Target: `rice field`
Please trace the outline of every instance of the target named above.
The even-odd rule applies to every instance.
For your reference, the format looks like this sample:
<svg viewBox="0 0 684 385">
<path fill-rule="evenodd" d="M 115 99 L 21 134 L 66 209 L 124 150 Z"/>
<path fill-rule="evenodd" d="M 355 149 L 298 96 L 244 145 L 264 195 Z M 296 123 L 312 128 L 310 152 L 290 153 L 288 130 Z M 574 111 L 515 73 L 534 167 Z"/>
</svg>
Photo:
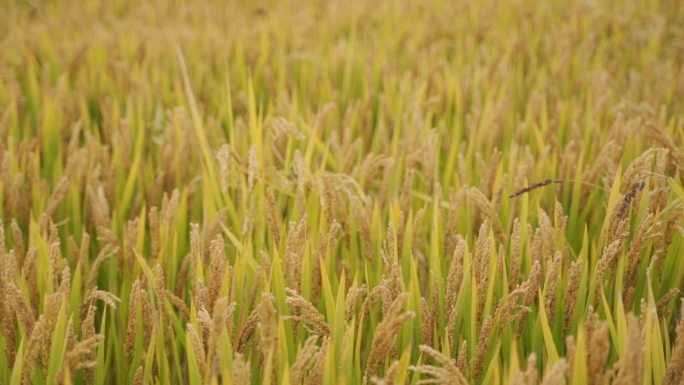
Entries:
<svg viewBox="0 0 684 385">
<path fill-rule="evenodd" d="M 564 0 L 541 2 L 530 0 L 224 1 L 212 0 L 0 0 L 0 385 L 69 384 L 234 384 L 412 384 L 644 384 L 684 385 L 684 3 L 678 0 Z"/>
</svg>

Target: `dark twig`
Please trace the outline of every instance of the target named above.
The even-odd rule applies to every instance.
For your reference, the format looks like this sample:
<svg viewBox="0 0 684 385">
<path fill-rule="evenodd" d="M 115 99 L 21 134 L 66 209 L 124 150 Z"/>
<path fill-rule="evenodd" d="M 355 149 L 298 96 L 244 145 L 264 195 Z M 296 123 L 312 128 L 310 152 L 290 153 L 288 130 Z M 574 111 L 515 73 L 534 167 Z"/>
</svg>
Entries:
<svg viewBox="0 0 684 385">
<path fill-rule="evenodd" d="M 617 217 L 620 219 L 624 219 L 626 215 L 632 200 L 635 198 L 638 192 L 643 190 L 645 186 L 645 182 L 637 182 L 632 185 L 630 190 L 625 196 L 619 208 Z"/>
<path fill-rule="evenodd" d="M 564 182 L 563 180 L 555 179 L 545 179 L 544 181 L 538 182 L 526 187 L 516 191 L 513 194 L 509 195 L 509 198 L 514 198 L 541 187 L 549 185 L 553 183 L 556 184 L 560 184 Z"/>
</svg>

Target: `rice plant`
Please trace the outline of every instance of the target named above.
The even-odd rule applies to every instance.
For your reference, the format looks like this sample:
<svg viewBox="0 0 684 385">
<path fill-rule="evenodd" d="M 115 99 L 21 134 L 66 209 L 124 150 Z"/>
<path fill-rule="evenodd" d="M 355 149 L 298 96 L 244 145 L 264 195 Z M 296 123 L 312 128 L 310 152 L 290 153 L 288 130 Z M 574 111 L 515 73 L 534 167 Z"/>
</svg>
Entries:
<svg viewBox="0 0 684 385">
<path fill-rule="evenodd" d="M 339 0 L 322 1 L 112 0 L 7 0 L 0 3 L 0 384 L 271 384 L 684 384 L 684 3 L 676 0 L 555 1 Z"/>
</svg>

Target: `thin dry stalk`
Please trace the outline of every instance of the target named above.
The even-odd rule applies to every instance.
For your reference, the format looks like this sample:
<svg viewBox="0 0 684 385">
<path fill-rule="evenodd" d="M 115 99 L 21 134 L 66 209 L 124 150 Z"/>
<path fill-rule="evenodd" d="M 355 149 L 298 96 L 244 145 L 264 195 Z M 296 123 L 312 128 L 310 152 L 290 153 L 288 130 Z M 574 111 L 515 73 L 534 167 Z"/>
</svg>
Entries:
<svg viewBox="0 0 684 385">
<path fill-rule="evenodd" d="M 547 186 L 551 184 L 559 184 L 563 183 L 563 180 L 546 179 L 540 182 L 536 182 L 528 186 L 515 191 L 508 198 L 514 198 L 534 190 L 544 186 Z"/>
</svg>

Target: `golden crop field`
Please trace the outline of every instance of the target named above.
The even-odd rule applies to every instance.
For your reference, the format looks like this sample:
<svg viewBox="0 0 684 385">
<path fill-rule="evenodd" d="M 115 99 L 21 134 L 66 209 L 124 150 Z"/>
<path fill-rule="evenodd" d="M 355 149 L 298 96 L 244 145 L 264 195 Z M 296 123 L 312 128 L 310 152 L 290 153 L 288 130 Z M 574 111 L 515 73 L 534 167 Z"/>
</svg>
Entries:
<svg viewBox="0 0 684 385">
<path fill-rule="evenodd" d="M 577 384 L 684 385 L 684 3 L 680 0 L 299 0 L 109 0 L 0 0 L 0 385 L 83 384 L 270 384 L 444 384 Z"/>
</svg>

